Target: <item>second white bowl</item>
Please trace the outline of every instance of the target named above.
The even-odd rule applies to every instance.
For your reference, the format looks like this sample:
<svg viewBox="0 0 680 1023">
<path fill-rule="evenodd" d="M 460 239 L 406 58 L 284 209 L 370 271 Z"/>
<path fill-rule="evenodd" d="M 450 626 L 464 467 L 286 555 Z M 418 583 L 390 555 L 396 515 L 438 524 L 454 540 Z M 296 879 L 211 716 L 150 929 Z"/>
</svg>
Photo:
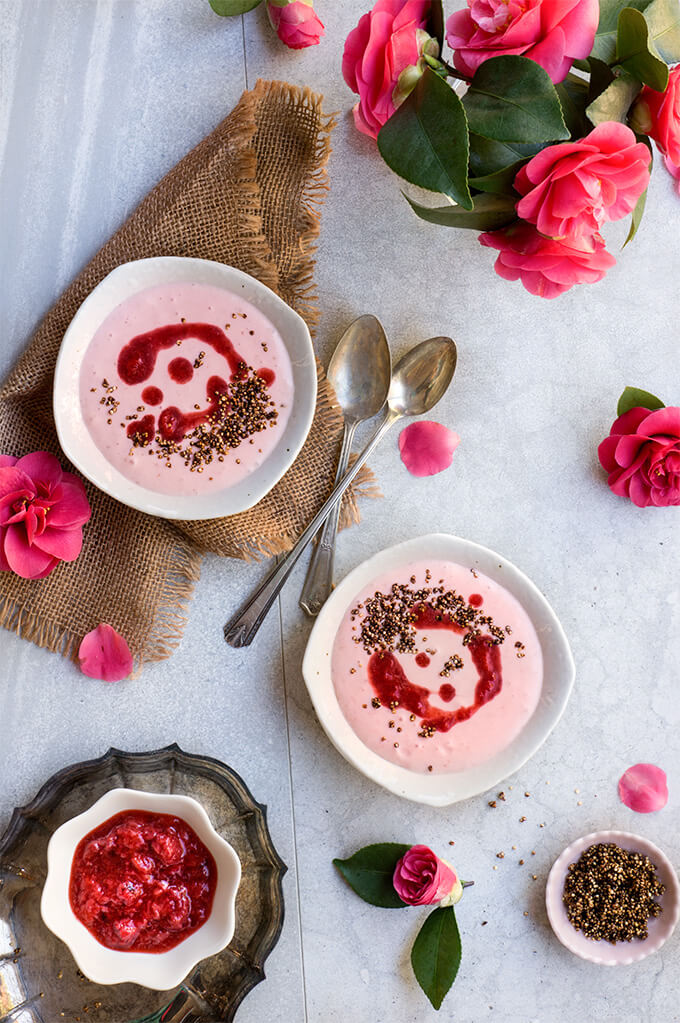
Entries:
<svg viewBox="0 0 680 1023">
<path fill-rule="evenodd" d="M 322 609 L 310 637 L 303 661 L 303 675 L 317 715 L 330 740 L 349 762 L 368 777 L 393 793 L 423 804 L 444 806 L 486 791 L 522 766 L 546 739 L 562 715 L 573 685 L 575 668 L 566 636 L 553 610 L 535 585 L 509 561 L 493 551 L 467 540 L 446 534 L 433 534 L 413 539 L 384 550 L 357 567 L 337 587 Z M 422 774 L 387 761 L 371 750 L 360 740 L 343 715 L 335 693 L 331 672 L 332 649 L 337 631 L 350 603 L 365 586 L 378 576 L 401 568 L 409 562 L 428 558 L 462 564 L 477 569 L 509 591 L 522 605 L 536 629 L 543 653 L 544 675 L 539 702 L 532 716 L 516 738 L 503 750 L 484 763 L 456 773 Z"/>
</svg>

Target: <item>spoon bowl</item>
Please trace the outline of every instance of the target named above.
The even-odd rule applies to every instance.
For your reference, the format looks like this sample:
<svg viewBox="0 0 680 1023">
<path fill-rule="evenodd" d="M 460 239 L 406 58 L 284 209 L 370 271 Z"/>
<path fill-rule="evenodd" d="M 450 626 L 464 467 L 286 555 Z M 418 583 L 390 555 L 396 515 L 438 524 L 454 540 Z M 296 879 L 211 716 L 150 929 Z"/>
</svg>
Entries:
<svg viewBox="0 0 680 1023">
<path fill-rule="evenodd" d="M 391 356 L 385 332 L 379 320 L 374 315 L 363 315 L 352 322 L 341 337 L 328 366 L 327 376 L 335 391 L 338 400 L 347 420 L 360 422 L 375 416 L 384 405 L 390 385 L 391 369 Z"/>
<path fill-rule="evenodd" d="M 440 401 L 447 389 L 454 375 L 457 363 L 457 348 L 452 338 L 439 336 L 424 341 L 405 354 L 395 368 L 390 387 L 388 398 L 388 406 L 390 411 L 401 416 L 417 416 L 427 413 Z"/>
</svg>

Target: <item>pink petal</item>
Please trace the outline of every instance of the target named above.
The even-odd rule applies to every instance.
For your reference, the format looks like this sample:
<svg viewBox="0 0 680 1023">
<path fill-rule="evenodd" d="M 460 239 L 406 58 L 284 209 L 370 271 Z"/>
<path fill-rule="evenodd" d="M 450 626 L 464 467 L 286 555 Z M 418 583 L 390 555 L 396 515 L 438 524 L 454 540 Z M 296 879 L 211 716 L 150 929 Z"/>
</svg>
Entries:
<svg viewBox="0 0 680 1023">
<path fill-rule="evenodd" d="M 23 497 L 28 500 L 35 496 L 35 487 L 30 477 L 19 469 L 14 466 L 8 466 L 4 467 L 0 467 L 0 498 L 10 494 L 14 495 L 14 500 Z"/>
<path fill-rule="evenodd" d="M 51 506 L 48 516 L 50 526 L 60 527 L 69 526 L 81 526 L 89 520 L 91 513 L 89 502 L 80 481 L 76 484 L 64 481 L 61 486 L 62 497 Z M 64 474 L 66 478 L 71 474 Z M 76 480 L 75 476 L 70 478 Z"/>
<path fill-rule="evenodd" d="M 81 671 L 89 677 L 110 682 L 116 682 L 128 677 L 133 668 L 133 658 L 126 640 L 109 625 L 102 623 L 86 635 L 82 641 L 78 653 Z"/>
<path fill-rule="evenodd" d="M 45 451 L 37 451 L 24 456 L 16 461 L 16 468 L 21 470 L 35 482 L 56 486 L 61 482 L 63 473 L 58 459 L 50 453 Z"/>
<path fill-rule="evenodd" d="M 402 461 L 410 473 L 417 477 L 432 476 L 448 468 L 451 464 L 455 450 L 460 442 L 460 436 L 441 424 L 430 421 L 418 421 L 406 427 L 400 434 L 399 445 Z"/>
<path fill-rule="evenodd" d="M 83 540 L 81 527 L 77 526 L 72 528 L 53 528 L 49 524 L 41 534 L 36 534 L 32 540 L 34 546 L 56 558 L 68 562 L 74 561 L 81 552 Z"/>
<path fill-rule="evenodd" d="M 666 805 L 668 798 L 667 775 L 662 769 L 652 764 L 640 763 L 629 768 L 622 776 L 618 784 L 618 790 L 621 801 L 632 810 L 639 813 L 646 813 L 658 811 Z"/>
<path fill-rule="evenodd" d="M 674 438 L 680 438 L 680 407 L 675 407 L 669 406 L 651 412 L 645 423 L 645 435 L 650 437 L 654 435 L 668 435 Z"/>
<path fill-rule="evenodd" d="M 11 571 L 11 569 L 4 552 L 4 546 L 6 533 L 6 529 L 0 527 L 0 571 Z"/>
<path fill-rule="evenodd" d="M 7 455 L 0 455 L 0 468 L 13 466 L 17 463 L 17 458 L 13 456 Z"/>
<path fill-rule="evenodd" d="M 58 563 L 52 555 L 33 546 L 29 546 L 24 525 L 19 525 L 9 525 L 6 530 L 4 544 L 4 554 L 11 570 L 22 578 L 31 579 L 43 578 Z"/>
</svg>

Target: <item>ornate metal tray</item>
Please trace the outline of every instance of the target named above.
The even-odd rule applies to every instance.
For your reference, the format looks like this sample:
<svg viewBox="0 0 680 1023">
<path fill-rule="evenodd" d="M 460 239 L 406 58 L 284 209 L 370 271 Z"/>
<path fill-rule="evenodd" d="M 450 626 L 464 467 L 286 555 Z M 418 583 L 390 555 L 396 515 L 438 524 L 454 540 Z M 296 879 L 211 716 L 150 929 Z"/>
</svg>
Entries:
<svg viewBox="0 0 680 1023">
<path fill-rule="evenodd" d="M 52 776 L 29 805 L 16 810 L 0 842 L 0 1023 L 125 1023 L 163 1023 L 231 1021 L 244 996 L 265 977 L 264 962 L 278 940 L 283 923 L 284 909 L 281 881 L 286 868 L 274 847 L 266 824 L 266 807 L 255 801 L 239 775 L 215 759 L 185 753 L 176 745 L 147 753 L 129 753 L 112 749 L 99 759 L 71 766 Z M 132 984 L 101 986 L 91 983 L 80 973 L 66 946 L 41 923 L 39 904 L 46 868 L 46 849 L 51 834 L 66 820 L 82 812 L 108 790 L 118 786 L 158 792 L 179 792 L 200 800 L 218 833 L 230 842 L 240 857 L 243 872 L 236 905 L 236 932 L 226 950 L 200 963 L 180 989 L 158 993 Z"/>
</svg>

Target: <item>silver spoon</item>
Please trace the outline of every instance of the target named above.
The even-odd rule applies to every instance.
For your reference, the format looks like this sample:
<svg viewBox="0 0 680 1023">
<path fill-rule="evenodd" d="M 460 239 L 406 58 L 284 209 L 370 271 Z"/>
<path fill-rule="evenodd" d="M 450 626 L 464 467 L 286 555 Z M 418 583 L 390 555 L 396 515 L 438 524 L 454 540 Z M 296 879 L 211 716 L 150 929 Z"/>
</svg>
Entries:
<svg viewBox="0 0 680 1023">
<path fill-rule="evenodd" d="M 449 337 L 436 337 L 422 342 L 406 354 L 396 366 L 391 381 L 385 417 L 372 438 L 291 550 L 270 573 L 241 608 L 224 626 L 224 635 L 227 643 L 236 648 L 250 645 L 300 556 L 377 445 L 390 428 L 403 417 L 423 415 L 435 406 L 447 390 L 456 368 L 457 352 L 455 342 Z"/>
<path fill-rule="evenodd" d="M 356 429 L 359 424 L 374 417 L 383 408 L 389 391 L 391 374 L 391 356 L 385 332 L 379 320 L 371 315 L 364 315 L 355 320 L 343 334 L 330 361 L 327 374 L 344 414 L 344 434 L 335 481 L 336 485 L 342 478 L 346 471 Z M 339 501 L 327 517 L 311 559 L 299 604 L 311 616 L 316 616 L 332 591 L 335 548 L 341 505 Z"/>
</svg>

